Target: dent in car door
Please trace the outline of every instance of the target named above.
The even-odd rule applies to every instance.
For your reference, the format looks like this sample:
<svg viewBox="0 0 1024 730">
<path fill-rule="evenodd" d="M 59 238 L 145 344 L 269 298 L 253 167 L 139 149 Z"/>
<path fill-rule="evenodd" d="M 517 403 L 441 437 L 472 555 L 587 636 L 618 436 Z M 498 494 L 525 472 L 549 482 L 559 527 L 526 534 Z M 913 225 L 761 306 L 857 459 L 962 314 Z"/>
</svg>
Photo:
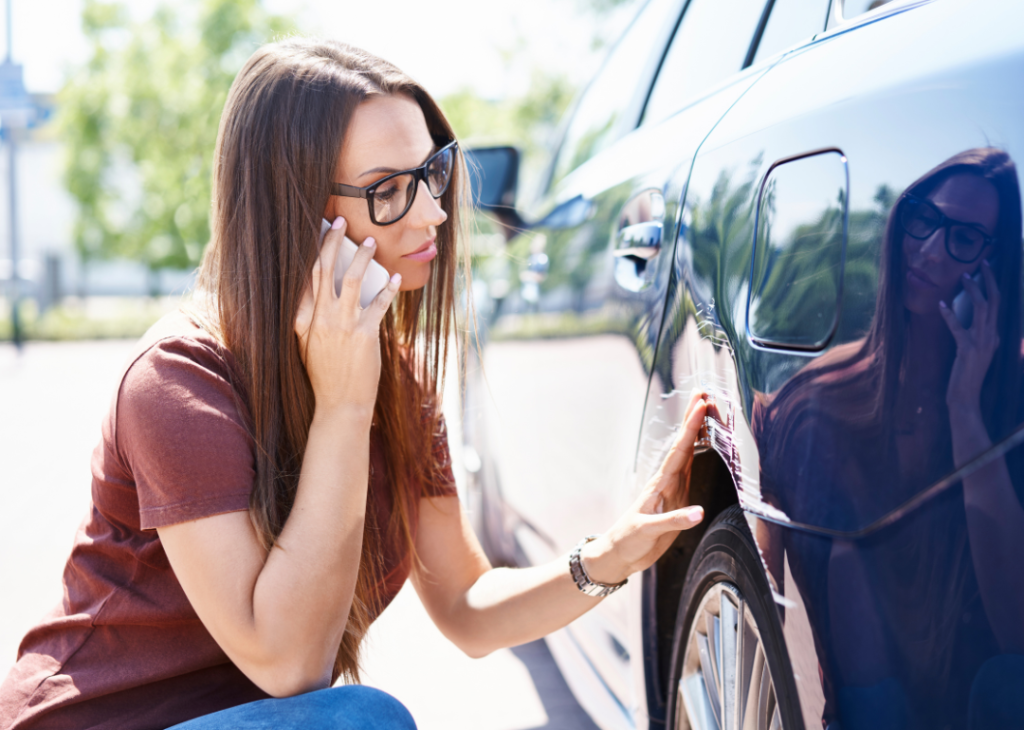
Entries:
<svg viewBox="0 0 1024 730">
<path fill-rule="evenodd" d="M 1017 5 L 951 2 L 926 5 L 823 40 L 785 58 L 743 97 L 711 134 L 695 162 L 685 204 L 691 223 L 676 252 L 678 283 L 663 330 L 641 448 L 647 470 L 656 462 L 692 384 L 708 388 L 737 415 L 716 444 L 731 469 L 740 503 L 748 512 L 775 591 L 807 727 L 839 719 L 845 729 L 869 722 L 905 726 L 965 726 L 972 692 L 993 707 L 1006 707 L 1008 688 L 990 679 L 1001 671 L 1011 684 L 1021 678 L 1020 631 L 1002 615 L 1024 607 L 1024 577 L 1016 570 L 992 570 L 1007 559 L 1023 521 L 1021 460 L 1014 450 L 986 462 L 985 481 L 966 468 L 964 453 L 979 455 L 1020 426 L 1020 194 L 1013 162 L 1024 154 L 1024 102 L 1009 90 L 1024 82 L 1024 51 L 1012 28 L 1024 19 Z M 850 164 L 847 245 L 837 328 L 820 352 L 766 346 L 748 334 L 747 311 L 759 189 L 774 161 L 822 148 L 840 149 Z M 939 327 L 923 339 L 925 316 L 950 330 L 928 285 L 940 286 L 952 245 L 943 237 L 963 223 L 987 236 L 1003 310 L 991 323 L 1001 341 L 980 389 L 973 452 L 946 401 L 955 396 L 957 343 Z M 904 345 L 910 336 L 939 368 L 925 374 Z M 938 208 L 930 230 L 917 206 Z M 1003 505 L 978 520 L 979 503 Z M 941 294 L 950 308 L 961 284 Z M 811 207 L 805 220 L 811 226 L 823 211 Z M 995 200 L 999 211 L 986 218 L 983 209 Z M 868 705 L 876 708 L 869 720 L 857 712 Z M 1002 549 L 992 547 L 992 533 L 1002 535 Z M 981 270 L 979 257 L 967 273 Z"/>
</svg>

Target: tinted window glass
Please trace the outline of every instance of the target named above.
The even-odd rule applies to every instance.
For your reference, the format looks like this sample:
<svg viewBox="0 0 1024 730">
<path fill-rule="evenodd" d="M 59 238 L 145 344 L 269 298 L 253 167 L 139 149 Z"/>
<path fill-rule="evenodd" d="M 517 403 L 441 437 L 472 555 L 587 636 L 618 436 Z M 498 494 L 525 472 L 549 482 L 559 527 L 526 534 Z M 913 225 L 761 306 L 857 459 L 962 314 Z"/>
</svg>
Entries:
<svg viewBox="0 0 1024 730">
<path fill-rule="evenodd" d="M 776 0 L 756 52 L 755 63 L 801 41 L 809 38 L 825 29 L 826 18 L 829 4 L 828 0 Z"/>
<path fill-rule="evenodd" d="M 691 0 L 662 65 L 644 114 L 644 123 L 661 121 L 682 107 L 685 103 L 741 69 L 765 4 L 765 0 Z"/>
<path fill-rule="evenodd" d="M 640 13 L 610 54 L 601 70 L 581 97 L 565 135 L 556 160 L 552 180 L 552 185 L 633 128 L 637 121 L 635 115 L 628 114 L 639 83 L 647 83 L 641 78 L 672 8 L 678 6 L 678 0 L 651 0 Z"/>
</svg>

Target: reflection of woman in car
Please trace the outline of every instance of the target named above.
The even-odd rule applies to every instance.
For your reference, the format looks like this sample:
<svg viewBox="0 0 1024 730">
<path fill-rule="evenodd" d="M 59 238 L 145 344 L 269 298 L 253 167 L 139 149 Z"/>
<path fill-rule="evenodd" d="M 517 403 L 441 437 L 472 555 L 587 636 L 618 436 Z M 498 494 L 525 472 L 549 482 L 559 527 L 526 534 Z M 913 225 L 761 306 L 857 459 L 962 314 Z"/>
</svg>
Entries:
<svg viewBox="0 0 1024 730">
<path fill-rule="evenodd" d="M 461 172 L 453 131 L 429 93 L 393 66 L 360 50 L 332 42 L 293 39 L 259 49 L 241 70 L 228 95 L 215 151 L 212 238 L 199 276 L 203 294 L 191 313 L 170 315 L 147 334 L 123 377 L 93 460 L 93 508 L 78 535 L 64 575 L 64 601 L 22 641 L 18 661 L 0 689 L 0 728 L 164 728 L 184 721 L 189 730 L 224 728 L 409 728 L 409 712 L 384 693 L 359 687 L 328 688 L 341 676 L 357 680 L 360 642 L 368 626 L 410 577 L 440 631 L 473 657 L 538 638 L 581 616 L 634 572 L 651 566 L 679 532 L 703 519 L 700 507 L 659 510 L 680 502 L 705 404 L 694 394 L 685 425 L 657 477 L 611 529 L 554 563 L 518 570 L 490 568 L 459 506 L 436 396 L 454 315 Z M 372 258 L 388 270 L 391 282 L 364 308 L 360 307 L 360 283 Z M 334 271 L 345 234 L 361 243 L 338 291 Z M 322 217 L 333 221 L 319 251 Z"/>
<path fill-rule="evenodd" d="M 897 200 L 885 228 L 876 315 L 865 340 L 837 347 L 793 378 L 756 415 L 765 496 L 796 521 L 846 531 L 862 528 L 893 511 L 934 482 L 985 452 L 1019 422 L 1021 227 L 1020 191 L 1013 161 L 1001 150 L 981 147 L 951 157 L 911 185 Z M 891 525 L 852 542 L 783 531 L 791 567 L 814 626 L 827 684 L 844 728 L 982 726 L 1005 711 L 1024 727 L 1024 706 L 1007 691 L 1024 680 L 1024 578 L 1013 564 L 1024 556 L 1024 512 L 1017 491 L 1023 481 L 1015 460 L 999 457 Z"/>
</svg>

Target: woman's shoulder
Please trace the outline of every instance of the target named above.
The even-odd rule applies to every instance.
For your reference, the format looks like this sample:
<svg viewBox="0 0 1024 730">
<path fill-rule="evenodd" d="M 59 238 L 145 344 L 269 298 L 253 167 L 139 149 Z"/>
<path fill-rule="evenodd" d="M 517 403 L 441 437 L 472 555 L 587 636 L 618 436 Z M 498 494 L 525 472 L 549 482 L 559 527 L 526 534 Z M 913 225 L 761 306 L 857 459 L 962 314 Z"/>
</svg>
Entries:
<svg viewBox="0 0 1024 730">
<path fill-rule="evenodd" d="M 187 314 L 180 310 L 171 313 L 158 320 L 143 336 L 126 363 L 121 380 L 123 393 L 152 388 L 158 389 L 208 381 L 224 381 L 234 384 L 239 375 L 236 361 L 227 349 L 211 334 L 200 326 Z"/>
<path fill-rule="evenodd" d="M 174 313 L 157 322 L 142 339 L 122 378 L 112 413 L 111 447 L 130 474 L 138 495 L 141 525 L 144 530 L 212 514 L 246 508 L 255 469 L 249 416 L 230 354 L 211 336 L 182 313 Z"/>
<path fill-rule="evenodd" d="M 130 424 L 141 419 L 150 422 L 161 417 L 177 422 L 190 421 L 195 414 L 211 410 L 243 423 L 247 418 L 246 402 L 237 363 L 228 350 L 212 335 L 200 327 L 185 312 L 177 311 L 166 316 L 153 325 L 143 337 L 125 365 L 116 395 L 116 418 L 118 422 Z"/>
</svg>

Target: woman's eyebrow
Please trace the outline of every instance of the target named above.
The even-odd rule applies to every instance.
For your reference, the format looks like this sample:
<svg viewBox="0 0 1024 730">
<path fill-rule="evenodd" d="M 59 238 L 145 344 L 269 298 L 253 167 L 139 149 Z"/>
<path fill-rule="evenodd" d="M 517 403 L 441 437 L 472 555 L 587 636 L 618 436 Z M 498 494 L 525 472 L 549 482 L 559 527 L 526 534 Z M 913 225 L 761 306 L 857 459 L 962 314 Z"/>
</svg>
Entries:
<svg viewBox="0 0 1024 730">
<path fill-rule="evenodd" d="M 405 170 L 387 167 L 376 167 L 363 172 L 356 178 L 359 179 L 371 174 L 382 173 L 390 174 L 392 173 L 404 171 Z M 431 156 L 437 152 L 439 148 L 435 142 L 428 153 L 418 167 L 423 165 Z M 416 169 L 414 168 L 406 168 L 409 169 Z"/>
</svg>

